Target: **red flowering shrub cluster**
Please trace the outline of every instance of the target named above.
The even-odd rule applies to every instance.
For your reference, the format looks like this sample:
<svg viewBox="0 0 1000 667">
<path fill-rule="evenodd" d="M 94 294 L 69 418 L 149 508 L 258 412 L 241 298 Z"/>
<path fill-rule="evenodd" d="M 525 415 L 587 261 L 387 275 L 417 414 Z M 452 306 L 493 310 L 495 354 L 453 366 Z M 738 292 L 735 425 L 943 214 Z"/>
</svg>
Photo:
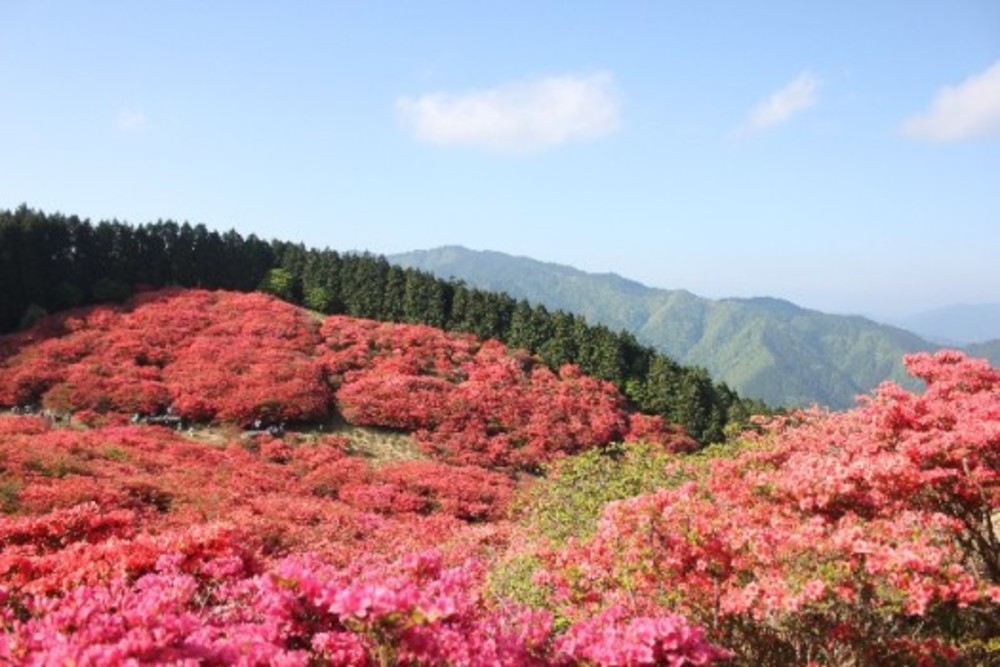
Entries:
<svg viewBox="0 0 1000 667">
<path fill-rule="evenodd" d="M 16 664 L 94 664 L 204 662 L 212 664 L 367 665 L 410 664 L 526 665 L 575 664 L 584 657 L 598 664 L 621 664 L 620 657 L 655 650 L 655 654 L 707 664 L 717 651 L 681 618 L 665 616 L 640 631 L 629 630 L 620 646 L 595 649 L 605 639 L 599 624 L 583 624 L 558 643 L 549 613 L 492 602 L 483 595 L 484 554 L 507 546 L 501 516 L 513 490 L 509 477 L 483 469 L 420 460 L 375 467 L 345 453 L 346 441 L 337 435 L 317 439 L 257 437 L 220 446 L 191 441 L 166 428 L 133 425 L 89 430 L 55 429 L 37 417 L 0 418 L 2 473 L 20 481 L 15 515 L 0 517 L 0 661 Z M 369 511 L 347 489 L 420 500 Z M 317 495 L 316 481 L 335 482 Z M 431 545 L 448 550 L 444 553 L 425 551 Z"/>
<path fill-rule="evenodd" d="M 104 306 L 53 316 L 34 330 L 13 336 L 6 346 L 7 358 L 0 362 L 0 406 L 39 404 L 56 411 L 93 410 L 99 412 L 161 414 L 171 407 L 179 415 L 202 422 L 215 419 L 247 426 L 258 418 L 269 422 L 322 420 L 326 417 L 330 399 L 329 388 L 313 352 L 318 343 L 317 326 L 304 312 L 259 294 L 169 290 L 138 295 L 124 309 Z"/>
<path fill-rule="evenodd" d="M 479 593 L 483 569 L 474 561 L 447 568 L 437 552 L 420 552 L 385 565 L 335 568 L 306 554 L 262 564 L 241 545 L 241 535 L 218 525 L 198 526 L 157 536 L 113 537 L 90 543 L 103 528 L 95 508 L 84 506 L 61 517 L 40 521 L 0 519 L 0 535 L 61 536 L 58 545 L 49 547 L 51 571 L 60 571 L 59 590 L 40 588 L 30 579 L 0 584 L 0 623 L 6 640 L 0 644 L 0 661 L 12 664 L 142 664 L 346 665 L 462 665 L 631 664 L 708 664 L 725 653 L 708 644 L 699 631 L 677 616 L 634 620 L 612 638 L 599 621 L 580 623 L 553 643 L 551 616 L 524 608 L 491 606 Z M 60 531 L 60 520 L 79 529 L 69 537 Z"/>
<path fill-rule="evenodd" d="M 764 435 L 732 455 L 678 461 L 672 473 L 678 481 L 669 488 L 609 505 L 592 540 L 539 554 L 545 564 L 535 578 L 549 590 L 549 604 L 570 619 L 610 606 L 623 604 L 635 615 L 665 606 L 713 629 L 710 637 L 737 651 L 752 664 L 879 664 L 953 659 L 993 660 L 1000 628 L 1000 372 L 953 352 L 908 357 L 908 369 L 927 382 L 927 391 L 917 396 L 888 383 L 855 410 L 841 413 L 811 412 L 771 424 Z"/>
<path fill-rule="evenodd" d="M 342 373 L 342 383 L 336 395 L 340 410 L 351 423 L 387 426 L 415 431 L 418 443 L 432 456 L 462 464 L 532 469 L 552 458 L 614 441 L 641 438 L 677 451 L 692 449 L 695 443 L 678 428 L 666 425 L 659 417 L 629 415 L 623 398 L 611 384 L 582 375 L 575 366 L 563 366 L 558 375 L 528 356 L 510 354 L 502 344 L 490 340 L 475 348 L 467 336 L 452 337 L 439 332 L 425 336 L 437 335 L 459 350 L 448 367 L 445 356 L 432 356 L 418 346 L 418 353 L 411 358 L 408 348 L 395 348 L 387 354 L 379 354 L 383 331 L 400 325 L 380 325 L 369 329 L 368 344 L 357 334 L 349 336 L 350 346 L 339 341 L 326 357 L 330 374 Z M 376 355 L 359 364 L 363 349 Z"/>
<path fill-rule="evenodd" d="M 681 430 L 653 417 L 630 415 L 622 397 L 612 385 L 582 375 L 575 367 L 565 366 L 557 375 L 529 356 L 510 353 L 502 344 L 417 325 L 389 324 L 338 316 L 316 321 L 306 312 L 262 294 L 169 290 L 140 294 L 123 307 L 102 306 L 50 317 L 32 330 L 8 338 L 0 348 L 0 407 L 38 404 L 56 412 L 79 412 L 78 419 L 97 425 L 123 421 L 113 415 L 173 415 L 192 421 L 230 423 L 244 427 L 325 421 L 334 402 L 349 423 L 415 431 L 418 442 L 430 454 L 458 464 L 534 468 L 552 457 L 621 439 L 640 438 L 680 451 L 695 445 Z"/>
<path fill-rule="evenodd" d="M 0 661 L 65 663 L 184 662 L 267 664 L 574 664 L 582 660 L 611 665 L 643 650 L 704 665 L 719 655 L 680 617 L 651 618 L 639 632 L 619 618 L 628 638 L 595 658 L 603 634 L 599 624 L 582 624 L 557 644 L 550 615 L 483 598 L 485 555 L 507 549 L 509 530 L 505 518 L 516 484 L 510 475 L 481 466 L 533 467 L 553 456 L 620 438 L 631 430 L 664 444 L 686 445 L 688 438 L 654 418 L 630 417 L 614 389 L 567 367 L 558 376 L 528 357 L 509 355 L 503 346 L 421 327 L 331 317 L 321 323 L 270 297 L 191 291 L 143 293 L 123 308 L 101 307 L 65 313 L 0 343 L 0 406 L 38 405 L 47 416 L 0 416 L 0 505 L 9 516 L 0 518 L 0 624 L 8 641 L 0 647 Z M 438 458 L 375 465 L 353 454 L 342 436 L 198 435 L 127 422 L 160 415 L 239 426 L 324 421 L 335 402 L 350 422 L 413 430 L 421 447 Z M 71 428 L 50 423 L 65 412 L 74 412 Z"/>
<path fill-rule="evenodd" d="M 476 467 L 460 467 L 432 461 L 411 461 L 376 467 L 362 458 L 345 454 L 346 440 L 335 435 L 309 439 L 291 434 L 282 439 L 262 435 L 211 444 L 190 440 L 167 428 L 131 425 L 82 430 L 53 428 L 37 417 L 0 417 L 0 507 L 33 517 L 90 503 L 104 512 L 129 511 L 137 530 L 159 531 L 205 521 L 228 521 L 257 536 L 260 547 L 275 553 L 307 549 L 324 555 L 330 562 L 347 563 L 362 555 L 395 557 L 410 550 L 455 543 L 476 551 L 478 545 L 503 541 L 506 514 L 514 484 L 510 476 Z M 490 521 L 488 526 L 470 525 Z"/>
<path fill-rule="evenodd" d="M 512 495 L 513 483 L 510 477 L 475 466 L 454 466 L 427 460 L 413 460 L 381 468 L 374 473 L 372 482 L 366 483 L 354 483 L 341 490 L 341 498 L 353 506 L 362 509 L 387 513 L 414 512 L 425 514 L 436 511 L 468 521 L 496 521 L 503 518 Z"/>
</svg>

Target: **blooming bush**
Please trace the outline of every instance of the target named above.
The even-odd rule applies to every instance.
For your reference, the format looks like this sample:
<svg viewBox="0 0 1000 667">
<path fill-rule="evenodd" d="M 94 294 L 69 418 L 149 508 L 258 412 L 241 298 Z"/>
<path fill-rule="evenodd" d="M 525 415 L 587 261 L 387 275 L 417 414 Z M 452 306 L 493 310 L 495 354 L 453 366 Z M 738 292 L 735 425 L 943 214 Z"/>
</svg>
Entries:
<svg viewBox="0 0 1000 667">
<path fill-rule="evenodd" d="M 557 639 L 555 652 L 567 664 L 632 665 L 707 665 L 733 656 L 729 653 L 706 642 L 702 628 L 692 625 L 683 617 L 666 612 L 653 616 L 635 617 L 625 613 L 622 608 L 612 606 L 590 619 L 578 623 Z"/>
<path fill-rule="evenodd" d="M 639 615 L 664 606 L 712 629 L 709 636 L 755 664 L 826 663 L 948 659 L 961 654 L 987 660 L 980 652 L 1000 635 L 1000 577 L 997 568 L 1000 542 L 995 523 L 1000 503 L 1000 374 L 985 364 L 951 352 L 907 358 L 908 369 L 927 382 L 927 391 L 917 396 L 888 383 L 855 410 L 841 413 L 812 412 L 772 423 L 764 435 L 747 443 L 735 456 L 681 458 L 668 469 L 674 481 L 658 491 L 609 504 L 592 539 L 539 553 L 544 564 L 534 576 L 549 592 L 548 605 L 570 619 L 620 602 Z"/>
<path fill-rule="evenodd" d="M 259 419 L 268 422 L 325 420 L 330 402 L 329 387 L 313 351 L 319 341 L 316 324 L 303 312 L 264 295 L 198 291 L 166 290 L 138 295 L 123 308 L 102 306 L 55 316 L 36 329 L 13 337 L 21 345 L 11 345 L 11 353 L 0 364 L 0 405 L 16 406 L 40 403 L 51 410 L 159 414 L 172 407 L 179 416 L 202 421 L 217 419 L 246 426 Z"/>
<path fill-rule="evenodd" d="M 633 620 L 622 628 L 604 617 L 575 626 L 553 643 L 549 614 L 518 607 L 492 607 L 479 593 L 483 569 L 473 560 L 449 569 L 437 552 L 419 552 L 385 565 L 336 569 L 307 554 L 283 558 L 263 568 L 241 545 L 241 535 L 220 527 L 195 527 L 157 537 L 109 538 L 97 543 L 97 563 L 112 567 L 96 568 L 71 544 L 53 552 L 56 562 L 51 569 L 63 573 L 58 588 L 34 586 L 34 582 L 0 585 L 0 621 L 6 640 L 0 647 L 0 660 L 21 664 L 44 663 L 105 664 L 122 662 L 305 665 L 320 662 L 338 665 L 511 665 L 578 664 L 582 658 L 599 665 L 707 664 L 726 654 L 705 642 L 700 631 L 675 616 Z M 73 511 L 89 526 L 93 523 L 93 507 Z M 120 566 L 103 559 L 114 551 L 120 553 Z M 19 534 L 39 529 L 31 522 L 25 522 Z M 98 539 L 93 530 L 85 530 L 78 539 Z"/>
</svg>

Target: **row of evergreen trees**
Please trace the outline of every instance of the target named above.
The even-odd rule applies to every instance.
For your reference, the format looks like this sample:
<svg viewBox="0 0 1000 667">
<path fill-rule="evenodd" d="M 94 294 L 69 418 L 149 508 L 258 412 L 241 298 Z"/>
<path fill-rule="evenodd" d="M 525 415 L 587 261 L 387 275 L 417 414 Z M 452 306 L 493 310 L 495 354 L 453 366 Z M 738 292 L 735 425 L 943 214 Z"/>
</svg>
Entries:
<svg viewBox="0 0 1000 667">
<path fill-rule="evenodd" d="M 322 313 L 422 324 L 501 340 L 510 346 L 529 350 L 553 367 L 575 362 L 588 374 L 614 382 L 639 409 L 684 425 L 691 435 L 704 443 L 721 440 L 728 425 L 741 425 L 749 415 L 766 409 L 761 403 L 742 399 L 724 384 L 714 384 L 703 368 L 683 367 L 635 339 L 631 334 L 588 324 L 582 317 L 517 300 L 507 295 L 470 288 L 461 282 L 441 280 L 427 273 L 391 265 L 382 257 L 315 249 L 280 241 L 268 242 L 231 231 L 221 234 L 205 227 L 166 221 L 134 226 L 115 221 L 92 224 L 75 216 L 37 212 L 24 206 L 0 213 L 0 334 L 28 325 L 44 313 L 91 303 L 125 300 L 137 285 L 218 288 L 248 291 L 258 288 Z"/>
</svg>

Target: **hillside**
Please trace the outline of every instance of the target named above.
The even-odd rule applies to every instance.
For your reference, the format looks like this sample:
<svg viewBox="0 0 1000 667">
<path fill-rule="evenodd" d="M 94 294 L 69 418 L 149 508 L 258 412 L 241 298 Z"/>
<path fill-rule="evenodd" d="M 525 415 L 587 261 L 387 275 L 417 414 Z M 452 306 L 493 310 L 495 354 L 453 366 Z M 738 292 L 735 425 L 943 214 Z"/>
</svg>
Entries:
<svg viewBox="0 0 1000 667">
<path fill-rule="evenodd" d="M 71 216 L 50 215 L 22 206 L 14 211 L 0 211 L 0 308 L 0 334 L 28 327 L 47 314 L 89 304 L 123 302 L 137 291 L 176 286 L 249 291 L 258 289 L 316 312 L 399 323 L 420 324 L 499 341 L 537 356 L 554 372 L 571 363 L 586 373 L 612 383 L 641 411 L 658 414 L 670 422 L 682 424 L 689 435 L 706 444 L 723 440 L 727 431 L 744 427 L 749 417 L 769 411 L 761 402 L 743 399 L 730 388 L 713 380 L 702 368 L 684 366 L 636 340 L 632 334 L 586 323 L 580 316 L 519 302 L 507 295 L 436 278 L 429 273 L 392 266 L 383 257 L 316 249 L 280 240 L 265 241 L 231 231 L 221 234 L 202 225 L 179 224 L 169 220 L 135 226 L 115 221 L 92 222 Z"/>
<path fill-rule="evenodd" d="M 512 296 L 586 316 L 588 321 L 634 332 L 638 339 L 684 364 L 701 366 L 745 396 L 784 406 L 819 404 L 841 409 L 853 405 L 856 395 L 866 393 L 886 379 L 907 383 L 902 363 L 903 355 L 939 347 L 903 330 L 858 317 L 831 315 L 801 308 L 785 301 L 767 298 L 710 300 L 679 290 L 654 289 L 612 274 L 590 274 L 565 266 L 487 251 L 473 251 L 455 246 L 391 256 L 389 260 L 399 265 L 429 271 L 441 277 L 455 277 L 477 287 L 508 292 Z"/>
<path fill-rule="evenodd" d="M 123 414 L 144 418 L 172 418 L 194 424 L 224 423 L 257 430 L 278 425 L 321 425 L 329 422 L 395 428 L 414 433 L 415 443 L 424 453 L 455 463 L 532 470 L 555 456 L 630 437 L 633 430 L 658 442 L 693 448 L 694 442 L 659 418 L 631 412 L 612 384 L 585 376 L 570 364 L 555 372 L 524 352 L 508 351 L 503 344 L 418 325 L 394 324 L 341 316 L 316 319 L 306 311 L 266 295 L 177 289 L 143 293 L 120 306 L 95 307 L 51 316 L 25 332 L 5 338 L 0 346 L 0 406 L 44 409 L 54 414 L 86 414 L 99 423 Z"/>
<path fill-rule="evenodd" d="M 1000 550 L 991 521 L 1000 507 L 997 456 L 1000 372 L 954 353 L 910 357 L 906 368 L 928 386 L 919 396 L 887 385 L 875 399 L 844 413 L 808 412 L 760 423 L 741 439 L 690 454 L 696 443 L 660 417 L 636 413 L 611 383 L 586 376 L 569 364 L 553 372 L 537 358 L 495 342 L 424 326 L 316 314 L 262 293 L 174 289 L 142 292 L 122 304 L 79 308 L 43 318 L 27 330 L 0 338 L 0 661 L 6 664 L 200 664 L 389 666 L 406 664 L 491 666 L 717 664 L 765 666 L 966 662 L 995 665 L 1000 625 Z"/>
</svg>

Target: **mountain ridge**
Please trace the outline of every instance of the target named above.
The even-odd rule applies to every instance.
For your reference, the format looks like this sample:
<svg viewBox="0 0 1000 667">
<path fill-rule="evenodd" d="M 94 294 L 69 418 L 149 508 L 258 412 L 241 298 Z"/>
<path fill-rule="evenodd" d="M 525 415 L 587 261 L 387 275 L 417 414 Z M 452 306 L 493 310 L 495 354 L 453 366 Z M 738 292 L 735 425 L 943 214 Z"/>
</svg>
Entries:
<svg viewBox="0 0 1000 667">
<path fill-rule="evenodd" d="M 391 263 L 462 281 L 479 288 L 503 291 L 520 299 L 583 315 L 588 321 L 634 333 L 639 340 L 684 363 L 704 367 L 713 375 L 747 396 L 778 405 L 800 406 L 814 403 L 840 409 L 854 404 L 856 396 L 868 392 L 884 380 L 893 380 L 913 389 L 919 386 L 903 371 L 903 355 L 943 347 L 902 328 L 857 315 L 835 315 L 803 307 L 786 300 L 768 296 L 707 299 L 682 289 L 674 290 L 650 287 L 613 273 L 591 274 L 572 267 L 494 251 L 477 251 L 453 245 L 387 256 Z M 980 345 L 973 350 L 993 355 L 996 346 Z"/>
</svg>

